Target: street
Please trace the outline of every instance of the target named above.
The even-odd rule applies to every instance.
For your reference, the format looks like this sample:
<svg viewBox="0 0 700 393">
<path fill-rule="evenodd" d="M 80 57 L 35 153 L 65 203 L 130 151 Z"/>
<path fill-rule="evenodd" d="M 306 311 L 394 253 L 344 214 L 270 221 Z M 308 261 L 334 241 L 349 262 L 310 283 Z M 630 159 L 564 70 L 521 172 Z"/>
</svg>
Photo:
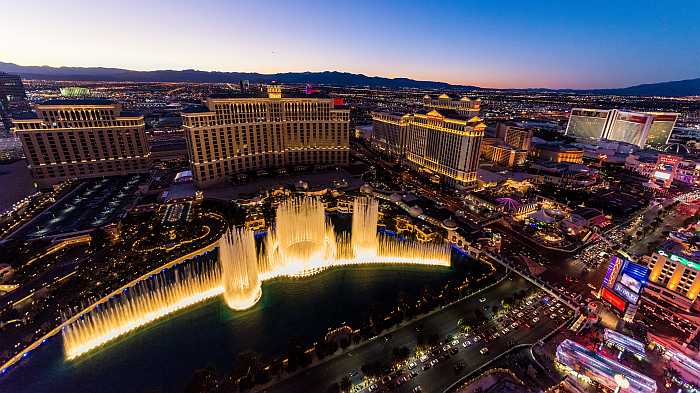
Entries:
<svg viewBox="0 0 700 393">
<path fill-rule="evenodd" d="M 366 344 L 301 373 L 281 381 L 265 390 L 269 392 L 297 392 L 324 391 L 353 371 L 359 371 L 363 364 L 379 360 L 390 364 L 392 357 L 392 348 L 404 346 L 412 349 L 416 347 L 417 327 L 428 333 L 437 334 L 441 339 L 454 334 L 459 320 L 479 309 L 490 309 L 501 304 L 501 300 L 518 291 L 531 289 L 533 287 L 519 276 L 514 276 L 491 288 L 432 315 L 403 327 L 391 333 L 389 339 L 381 336 Z M 523 311 L 522 319 L 532 321 L 536 317 L 540 320 L 530 328 L 521 326 L 501 335 L 503 324 L 490 321 L 485 326 L 474 329 L 470 336 L 490 336 L 464 347 L 464 343 L 468 338 L 460 339 L 457 345 L 458 353 L 447 357 L 428 369 L 423 371 L 424 361 L 414 367 L 418 375 L 400 386 L 396 391 L 407 392 L 420 385 L 423 392 L 441 392 L 460 378 L 517 344 L 534 343 L 561 324 L 565 317 L 549 318 L 550 313 L 545 306 L 536 306 L 532 304 L 532 309 Z M 455 366 L 458 362 L 464 365 L 459 372 L 455 373 Z M 513 311 L 506 317 L 517 318 L 517 314 Z M 479 353 L 485 346 L 489 351 L 483 355 Z M 568 316 L 568 311 L 560 314 Z M 512 324 L 511 319 L 504 323 Z M 495 334 L 499 335 L 489 342 Z"/>
</svg>

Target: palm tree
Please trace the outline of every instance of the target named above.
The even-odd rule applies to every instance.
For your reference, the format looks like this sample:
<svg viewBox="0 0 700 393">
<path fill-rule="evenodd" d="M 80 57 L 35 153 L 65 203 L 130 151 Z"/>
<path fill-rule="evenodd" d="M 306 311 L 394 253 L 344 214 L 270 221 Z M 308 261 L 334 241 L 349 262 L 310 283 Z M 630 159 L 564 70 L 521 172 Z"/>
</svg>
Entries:
<svg viewBox="0 0 700 393">
<path fill-rule="evenodd" d="M 345 392 L 349 392 L 351 387 L 352 387 L 352 383 L 349 377 L 350 376 L 345 375 L 341 380 L 340 383 L 340 387 L 341 391 Z"/>
</svg>

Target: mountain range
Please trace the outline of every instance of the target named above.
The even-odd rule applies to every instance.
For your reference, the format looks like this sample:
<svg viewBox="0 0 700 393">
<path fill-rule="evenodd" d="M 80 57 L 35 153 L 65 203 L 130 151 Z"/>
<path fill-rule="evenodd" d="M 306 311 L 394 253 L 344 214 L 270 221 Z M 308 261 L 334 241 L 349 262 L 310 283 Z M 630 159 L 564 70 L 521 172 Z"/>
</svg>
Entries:
<svg viewBox="0 0 700 393">
<path fill-rule="evenodd" d="M 25 79 L 65 80 L 84 81 L 123 81 L 146 82 L 190 82 L 213 83 L 237 83 L 241 80 L 248 80 L 253 83 L 266 83 L 274 81 L 282 83 L 306 83 L 341 86 L 358 86 L 452 90 L 481 90 L 485 88 L 468 85 L 456 85 L 443 82 L 414 80 L 407 78 L 389 78 L 335 71 L 313 72 L 293 72 L 270 74 L 255 73 L 188 70 L 172 70 L 138 71 L 117 68 L 85 67 L 23 66 L 11 63 L 0 62 L 0 72 L 19 74 Z M 521 90 L 553 91 L 581 93 L 646 96 L 700 96 L 700 78 L 694 79 L 637 85 L 623 88 L 584 90 L 560 89 L 516 89 Z"/>
</svg>

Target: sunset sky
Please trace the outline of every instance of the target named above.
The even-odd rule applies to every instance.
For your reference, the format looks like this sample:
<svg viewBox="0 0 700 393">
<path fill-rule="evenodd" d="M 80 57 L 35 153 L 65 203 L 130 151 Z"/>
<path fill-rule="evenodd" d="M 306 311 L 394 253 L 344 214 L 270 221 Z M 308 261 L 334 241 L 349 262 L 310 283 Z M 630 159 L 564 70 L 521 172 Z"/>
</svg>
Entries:
<svg viewBox="0 0 700 393">
<path fill-rule="evenodd" d="M 389 77 L 399 77 L 492 87 L 597 88 L 614 87 L 700 77 L 700 1 L 463 1 L 455 2 L 421 1 L 193 1 L 176 0 L 147 1 L 4 1 L 0 43 L 0 61 L 29 65 L 118 67 L 138 70 L 187 69 L 258 72 L 262 73 L 333 70 Z"/>
</svg>

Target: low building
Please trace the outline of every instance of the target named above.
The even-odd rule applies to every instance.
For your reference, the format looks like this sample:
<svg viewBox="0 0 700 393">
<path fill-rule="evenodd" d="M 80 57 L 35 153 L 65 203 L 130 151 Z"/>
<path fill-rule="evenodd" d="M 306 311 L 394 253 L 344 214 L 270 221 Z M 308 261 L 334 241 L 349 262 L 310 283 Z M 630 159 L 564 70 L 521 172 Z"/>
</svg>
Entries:
<svg viewBox="0 0 700 393">
<path fill-rule="evenodd" d="M 656 382 L 652 379 L 613 360 L 599 354 L 569 339 L 565 339 L 556 349 L 556 359 L 557 365 L 573 376 L 588 383 L 595 383 L 611 391 L 615 391 L 620 385 L 626 386 L 624 392 L 645 393 L 655 393 L 657 389 Z"/>
<path fill-rule="evenodd" d="M 564 162 L 569 163 L 583 163 L 584 150 L 578 147 L 558 142 L 540 142 L 538 143 L 534 143 L 530 152 L 530 157 L 536 159 L 558 163 Z"/>
<path fill-rule="evenodd" d="M 526 150 L 518 150 L 509 145 L 498 142 L 494 143 L 485 139 L 481 148 L 481 158 L 494 163 L 510 168 L 519 166 L 523 166 L 526 162 L 528 154 Z"/>
</svg>

